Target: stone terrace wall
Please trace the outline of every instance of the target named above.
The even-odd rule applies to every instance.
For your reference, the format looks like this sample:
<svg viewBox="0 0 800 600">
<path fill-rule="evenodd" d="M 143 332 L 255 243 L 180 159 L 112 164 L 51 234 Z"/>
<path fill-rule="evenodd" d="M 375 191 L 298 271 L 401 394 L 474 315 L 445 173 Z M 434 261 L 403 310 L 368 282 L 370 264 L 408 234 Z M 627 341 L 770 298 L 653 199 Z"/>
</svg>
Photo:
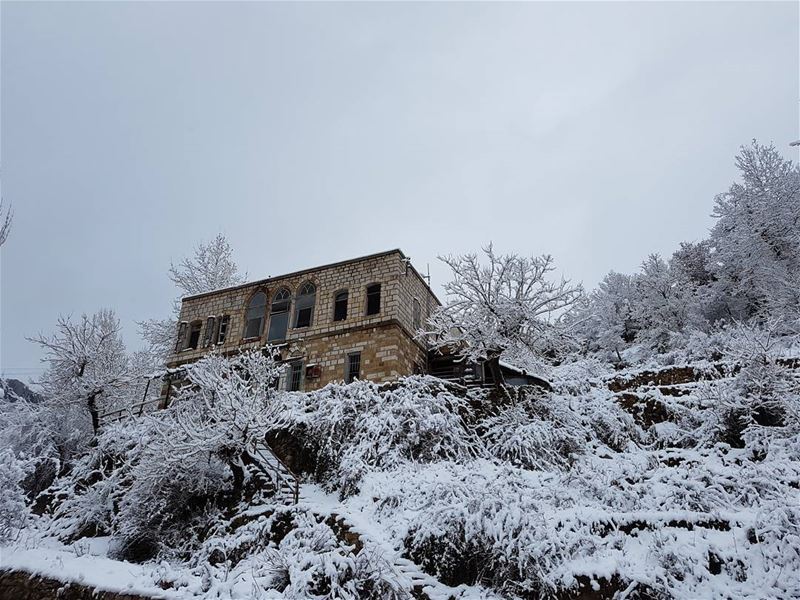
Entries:
<svg viewBox="0 0 800 600">
<path fill-rule="evenodd" d="M 0 600 L 153 600 L 153 597 L 99 590 L 76 583 L 65 583 L 61 581 L 40 576 L 21 571 L 0 571 Z"/>
</svg>

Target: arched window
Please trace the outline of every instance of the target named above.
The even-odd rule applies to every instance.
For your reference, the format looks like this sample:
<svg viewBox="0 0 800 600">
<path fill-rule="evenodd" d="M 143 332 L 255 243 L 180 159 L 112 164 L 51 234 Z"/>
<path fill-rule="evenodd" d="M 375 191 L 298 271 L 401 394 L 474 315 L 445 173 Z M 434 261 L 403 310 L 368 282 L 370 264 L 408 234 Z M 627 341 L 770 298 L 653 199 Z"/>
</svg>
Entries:
<svg viewBox="0 0 800 600">
<path fill-rule="evenodd" d="M 295 313 L 295 327 L 309 327 L 312 325 L 314 305 L 315 305 L 316 291 L 314 284 L 310 282 L 306 282 L 301 287 L 296 300 Z"/>
<path fill-rule="evenodd" d="M 243 336 L 246 339 L 262 337 L 267 301 L 267 296 L 262 290 L 252 296 L 248 305 L 245 317 L 245 326 Z"/>
<path fill-rule="evenodd" d="M 282 288 L 274 295 L 271 306 L 270 315 L 270 322 L 267 342 L 277 341 L 281 341 L 285 339 L 288 326 L 288 322 L 291 294 L 288 289 Z"/>
<path fill-rule="evenodd" d="M 347 289 L 336 293 L 334 297 L 334 310 L 333 321 L 339 321 L 347 319 L 348 305 L 348 297 L 349 295 Z"/>
<path fill-rule="evenodd" d="M 414 331 L 415 335 L 421 327 L 421 306 L 419 300 L 416 298 L 414 298 L 412 308 L 412 319 Z"/>
</svg>

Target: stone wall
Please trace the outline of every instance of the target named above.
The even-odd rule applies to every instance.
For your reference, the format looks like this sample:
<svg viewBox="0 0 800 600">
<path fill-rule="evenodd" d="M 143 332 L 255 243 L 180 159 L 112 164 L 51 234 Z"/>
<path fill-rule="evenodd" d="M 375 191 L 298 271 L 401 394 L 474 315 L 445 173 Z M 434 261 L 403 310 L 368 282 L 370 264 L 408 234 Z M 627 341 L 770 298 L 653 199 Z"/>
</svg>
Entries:
<svg viewBox="0 0 800 600">
<path fill-rule="evenodd" d="M 164 598 L 165 596 L 154 597 L 106 591 L 100 590 L 77 583 L 65 583 L 61 581 L 31 574 L 23 571 L 0 571 L 0 600 L 152 600 L 156 598 Z"/>
<path fill-rule="evenodd" d="M 399 297 L 397 317 L 403 326 L 412 334 L 416 335 L 417 332 L 413 317 L 413 308 L 414 300 L 418 300 L 420 307 L 420 322 L 422 326 L 436 307 L 440 306 L 440 302 L 431 292 L 427 284 L 413 267 L 409 264 L 399 278 Z"/>
<path fill-rule="evenodd" d="M 322 368 L 321 376 L 307 379 L 303 389 L 316 389 L 331 381 L 344 379 L 347 355 L 352 352 L 362 352 L 362 377 L 378 382 L 413 373 L 426 364 L 423 344 L 412 339 L 414 298 L 420 301 L 422 322 L 439 302 L 399 249 L 383 253 L 259 281 L 211 293 L 185 298 L 182 303 L 180 320 L 187 323 L 199 321 L 203 322 L 199 347 L 180 351 L 169 357 L 168 366 L 174 367 L 196 360 L 212 349 L 202 347 L 208 317 L 228 315 L 230 319 L 226 341 L 215 348 L 224 353 L 233 353 L 243 350 L 263 347 L 266 342 L 269 323 L 268 308 L 261 338 L 242 339 L 248 300 L 259 291 L 264 291 L 270 300 L 278 290 L 285 288 L 291 292 L 290 323 L 282 353 L 284 359 L 302 359 L 305 365 L 316 364 Z M 297 293 L 306 281 L 316 285 L 316 298 L 311 327 L 292 328 Z M 381 283 L 381 309 L 378 315 L 366 316 L 366 287 L 374 283 Z M 348 290 L 348 314 L 345 320 L 333 321 L 334 297 L 341 290 Z"/>
<path fill-rule="evenodd" d="M 296 359 L 303 360 L 305 365 L 317 365 L 320 369 L 320 377 L 305 378 L 301 389 L 308 391 L 318 389 L 332 382 L 345 380 L 348 356 L 358 351 L 361 355 L 361 371 L 360 378 L 380 383 L 425 370 L 426 352 L 409 337 L 405 330 L 396 321 L 377 325 L 351 329 L 343 332 L 304 339 L 291 344 L 283 355 L 286 360 Z"/>
</svg>

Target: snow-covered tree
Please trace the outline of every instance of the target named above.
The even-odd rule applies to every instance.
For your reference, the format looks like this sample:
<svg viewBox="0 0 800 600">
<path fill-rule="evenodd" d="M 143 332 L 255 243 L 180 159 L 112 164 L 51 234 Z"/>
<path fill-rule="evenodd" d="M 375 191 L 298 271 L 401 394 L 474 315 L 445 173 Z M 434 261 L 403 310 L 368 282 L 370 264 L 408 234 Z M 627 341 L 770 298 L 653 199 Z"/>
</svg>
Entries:
<svg viewBox="0 0 800 600">
<path fill-rule="evenodd" d="M 241 275 L 233 258 L 233 249 L 225 236 L 221 233 L 208 243 L 201 243 L 196 247 L 193 255 L 182 260 L 177 264 L 171 263 L 168 273 L 170 279 L 178 289 L 181 296 L 173 302 L 173 317 L 169 319 L 151 319 L 139 323 L 141 335 L 149 345 L 153 355 L 163 360 L 171 353 L 174 343 L 180 306 L 180 297 L 189 296 L 232 286 L 242 283 L 246 277 Z"/>
<path fill-rule="evenodd" d="M 563 342 L 566 329 L 563 314 L 581 298 L 583 291 L 581 285 L 572 285 L 567 279 L 551 280 L 550 275 L 555 269 L 552 256 L 523 257 L 516 254 L 498 255 L 490 245 L 482 250 L 486 264 L 475 254 L 439 257 L 451 270 L 454 278 L 444 286 L 449 301 L 433 313 L 428 321 L 426 334 L 436 348 L 458 349 L 469 360 L 486 361 L 498 385 L 504 381 L 499 365 L 499 359 L 505 355 L 528 363 L 540 361 L 560 347 Z"/>
<path fill-rule="evenodd" d="M 185 258 L 177 265 L 171 264 L 169 271 L 170 278 L 184 295 L 194 295 L 239 284 L 244 281 L 233 258 L 233 249 L 224 235 L 220 233 L 211 242 L 199 244 L 191 258 Z"/>
<path fill-rule="evenodd" d="M 282 368 L 270 357 L 261 352 L 247 352 L 228 358 L 212 354 L 186 368 L 187 385 L 179 389 L 172 406 L 155 420 L 156 432 L 146 451 L 160 468 L 166 465 L 179 466 L 199 457 L 204 460 L 212 455 L 228 465 L 232 472 L 235 491 L 240 489 L 244 475 L 242 465 L 248 461 L 248 453 L 254 443 L 261 443 L 274 426 L 278 409 L 276 384 Z"/>
<path fill-rule="evenodd" d="M 664 351 L 668 348 L 670 334 L 684 331 L 689 322 L 691 305 L 693 301 L 691 288 L 669 264 L 656 254 L 652 254 L 642 263 L 641 272 L 633 279 L 637 292 L 637 302 L 634 312 L 634 318 L 640 331 L 637 335 L 637 339 L 660 351 Z"/>
<path fill-rule="evenodd" d="M 734 183 L 728 191 L 716 197 L 714 215 L 718 219 L 711 233 L 710 242 L 714 252 L 711 266 L 715 277 L 714 290 L 729 319 L 742 320 L 753 317 L 762 321 L 770 316 L 797 317 L 800 305 L 800 170 L 797 165 L 783 158 L 772 145 L 764 146 L 754 141 L 750 147 L 743 147 L 735 160 L 741 176 L 741 182 Z"/>
<path fill-rule="evenodd" d="M 708 286 L 714 279 L 712 263 L 713 259 L 711 246 L 707 239 L 700 242 L 681 242 L 678 250 L 674 252 L 670 260 L 670 268 L 676 272 L 677 276 L 697 287 Z"/>
<path fill-rule="evenodd" d="M 610 272 L 590 296 L 587 305 L 583 306 L 576 317 L 578 332 L 585 338 L 588 350 L 601 353 L 606 360 L 623 363 L 623 351 L 638 343 L 645 352 L 664 352 L 671 348 L 671 338 L 690 328 L 704 326 L 702 285 L 700 281 L 704 278 L 702 249 L 686 243 L 669 263 L 657 254 L 650 255 L 642 264 L 640 272 L 633 275 Z"/>
<path fill-rule="evenodd" d="M 113 310 L 103 309 L 91 316 L 83 315 L 76 322 L 70 317 L 59 317 L 55 332 L 49 335 L 40 334 L 31 340 L 41 346 L 45 354 L 43 360 L 48 366 L 40 382 L 44 393 L 50 402 L 59 403 L 65 406 L 78 405 L 86 409 L 91 417 L 92 432 L 96 434 L 99 428 L 99 416 L 102 408 L 108 408 L 109 404 L 115 401 L 115 396 L 131 384 L 132 376 L 129 359 L 120 335 L 120 323 Z"/>
<path fill-rule="evenodd" d="M 634 341 L 638 330 L 638 323 L 635 316 L 637 298 L 633 276 L 612 271 L 603 278 L 597 289 L 592 292 L 574 316 L 576 323 L 576 330 L 586 339 L 587 350 L 604 353 L 608 360 L 622 362 L 621 351 Z"/>
</svg>

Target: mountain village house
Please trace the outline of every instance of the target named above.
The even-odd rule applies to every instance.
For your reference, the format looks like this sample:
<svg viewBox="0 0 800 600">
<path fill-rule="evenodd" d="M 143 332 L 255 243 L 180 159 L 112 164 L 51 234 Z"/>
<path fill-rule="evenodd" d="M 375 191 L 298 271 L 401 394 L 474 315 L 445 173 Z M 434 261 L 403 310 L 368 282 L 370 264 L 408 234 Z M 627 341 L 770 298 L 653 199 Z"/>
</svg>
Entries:
<svg viewBox="0 0 800 600">
<path fill-rule="evenodd" d="M 281 385 L 288 390 L 315 390 L 333 381 L 369 380 L 380 383 L 405 375 L 427 372 L 427 348 L 414 334 L 439 302 L 423 278 L 400 250 L 392 250 L 188 297 L 182 300 L 179 328 L 174 352 L 166 365 L 172 369 L 196 360 L 213 349 L 227 354 L 271 345 L 280 352 L 280 359 L 289 365 Z"/>
<path fill-rule="evenodd" d="M 426 373 L 474 385 L 487 383 L 488 369 L 461 362 L 453 357 L 429 353 L 426 343 L 415 334 L 440 302 L 422 277 L 402 251 L 396 249 L 183 298 L 176 344 L 166 364 L 172 372 L 214 350 L 226 354 L 272 346 L 287 365 L 279 385 L 283 390 L 314 391 L 332 382 L 362 379 L 383 383 L 406 375 Z M 506 364 L 511 383 L 528 383 L 529 377 Z M 168 374 L 164 392 L 168 400 L 172 381 Z"/>
</svg>

